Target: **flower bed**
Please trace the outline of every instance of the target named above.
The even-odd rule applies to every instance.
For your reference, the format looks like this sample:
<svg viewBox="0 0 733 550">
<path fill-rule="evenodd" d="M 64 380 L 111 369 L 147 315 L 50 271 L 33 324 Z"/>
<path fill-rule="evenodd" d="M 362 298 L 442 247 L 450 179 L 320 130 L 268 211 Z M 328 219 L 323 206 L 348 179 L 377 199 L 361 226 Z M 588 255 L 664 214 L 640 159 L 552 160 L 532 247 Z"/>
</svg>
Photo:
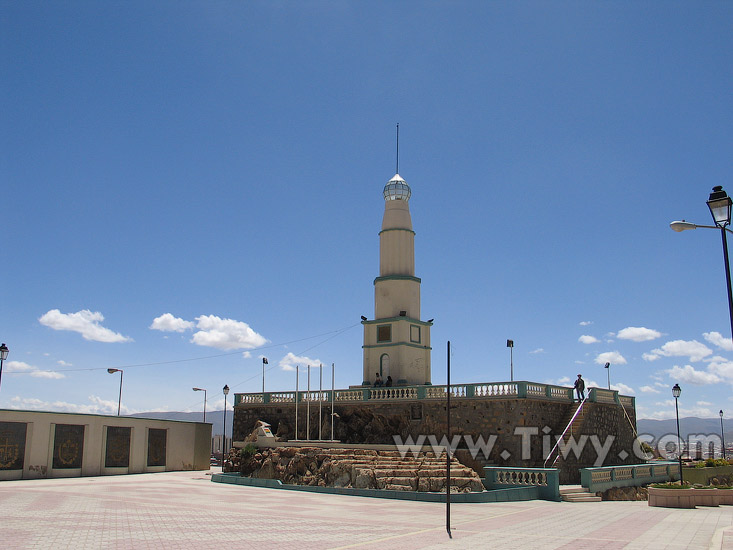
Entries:
<svg viewBox="0 0 733 550">
<path fill-rule="evenodd" d="M 729 488 L 691 488 L 679 486 L 675 488 L 667 487 L 657 487 L 649 486 L 648 491 L 649 498 L 648 501 L 649 506 L 675 508 L 694 508 L 697 506 L 706 506 L 733 505 L 733 489 Z"/>
</svg>

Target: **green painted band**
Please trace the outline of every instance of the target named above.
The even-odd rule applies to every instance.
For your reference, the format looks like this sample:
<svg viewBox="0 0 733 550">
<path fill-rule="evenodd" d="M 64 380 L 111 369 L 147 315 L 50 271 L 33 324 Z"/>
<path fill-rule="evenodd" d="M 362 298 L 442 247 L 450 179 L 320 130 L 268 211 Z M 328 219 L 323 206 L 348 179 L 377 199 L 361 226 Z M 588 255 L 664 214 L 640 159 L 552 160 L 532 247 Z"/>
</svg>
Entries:
<svg viewBox="0 0 733 550">
<path fill-rule="evenodd" d="M 417 277 L 405 275 L 392 275 L 390 276 L 384 276 L 375 278 L 374 283 L 375 286 L 378 282 L 382 282 L 392 280 L 404 280 L 416 282 L 419 284 L 421 283 L 421 279 Z"/>
<path fill-rule="evenodd" d="M 432 347 L 419 345 L 406 342 L 394 342 L 390 343 L 371 345 L 363 345 L 362 348 L 363 349 L 381 348 L 399 346 L 405 346 L 415 348 L 428 350 L 432 350 Z"/>
<path fill-rule="evenodd" d="M 377 234 L 381 236 L 381 234 L 386 232 L 393 231 L 405 231 L 411 233 L 413 235 L 417 234 L 413 230 L 404 228 L 391 228 L 383 230 L 382 230 Z"/>
<path fill-rule="evenodd" d="M 384 324 L 388 322 L 393 322 L 408 321 L 411 323 L 419 325 L 428 327 L 434 324 L 430 322 L 423 321 L 409 317 L 405 317 L 401 316 L 401 317 L 386 318 L 371 320 L 364 321 L 360 322 L 364 325 L 379 324 Z"/>
</svg>

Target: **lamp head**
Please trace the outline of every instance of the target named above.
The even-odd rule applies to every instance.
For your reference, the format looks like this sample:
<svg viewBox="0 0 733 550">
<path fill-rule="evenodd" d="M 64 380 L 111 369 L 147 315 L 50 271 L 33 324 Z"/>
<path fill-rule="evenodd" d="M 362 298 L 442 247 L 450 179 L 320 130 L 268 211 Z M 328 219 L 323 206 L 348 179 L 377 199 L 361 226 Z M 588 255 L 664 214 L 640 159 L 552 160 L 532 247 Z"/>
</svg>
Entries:
<svg viewBox="0 0 733 550">
<path fill-rule="evenodd" d="M 4 360 L 8 358 L 7 357 L 9 353 L 9 349 L 4 342 L 0 346 L 0 360 Z"/>
<path fill-rule="evenodd" d="M 608 369 L 610 366 L 610 362 L 606 362 L 604 366 L 604 368 Z"/>
<path fill-rule="evenodd" d="M 687 222 L 684 220 L 680 221 L 674 221 L 670 223 L 670 227 L 673 231 L 680 232 L 687 230 L 697 229 L 697 225 L 693 223 Z"/>
<path fill-rule="evenodd" d="M 507 339 L 507 347 L 509 348 L 513 348 L 514 346 L 514 341 L 509 339 Z"/>
<path fill-rule="evenodd" d="M 225 396 L 229 394 L 229 389 L 228 385 L 225 385 L 223 388 L 223 393 Z"/>
<path fill-rule="evenodd" d="M 678 398 L 681 394 L 681 389 L 679 385 L 680 384 L 675 384 L 672 389 L 673 396 L 676 398 Z"/>
<path fill-rule="evenodd" d="M 731 206 L 733 202 L 721 186 L 715 186 L 712 193 L 710 195 L 707 203 L 716 226 L 720 228 L 724 228 L 731 223 Z"/>
<path fill-rule="evenodd" d="M 204 389 L 195 387 L 191 389 L 193 389 L 193 391 L 207 391 Z"/>
<path fill-rule="evenodd" d="M 722 408 L 719 412 L 719 415 L 721 419 L 723 418 L 724 414 Z"/>
<path fill-rule="evenodd" d="M 109 368 L 108 367 L 107 371 L 109 374 L 113 374 L 117 372 L 122 372 L 122 370 L 121 369 Z"/>
</svg>

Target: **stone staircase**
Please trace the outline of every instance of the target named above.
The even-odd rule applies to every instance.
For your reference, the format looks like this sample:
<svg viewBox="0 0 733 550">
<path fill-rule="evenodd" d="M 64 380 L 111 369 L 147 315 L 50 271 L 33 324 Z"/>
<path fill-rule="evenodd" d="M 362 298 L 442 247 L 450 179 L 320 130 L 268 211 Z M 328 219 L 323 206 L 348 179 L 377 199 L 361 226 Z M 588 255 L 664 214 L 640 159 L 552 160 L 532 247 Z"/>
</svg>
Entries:
<svg viewBox="0 0 733 550">
<path fill-rule="evenodd" d="M 561 486 L 559 490 L 562 500 L 566 502 L 600 502 L 602 501 L 601 497 L 589 492 L 586 488 L 579 485 L 567 485 L 565 486 Z"/>
<path fill-rule="evenodd" d="M 446 465 L 445 455 L 437 456 L 431 451 L 406 454 L 403 458 L 398 451 L 351 449 L 324 449 L 321 453 L 331 461 L 331 470 L 336 476 L 333 480 L 337 486 L 349 479 L 351 486 L 358 488 L 373 488 L 390 490 L 432 492 L 445 491 Z M 454 457 L 450 463 L 451 493 L 483 491 L 483 482 L 473 469 L 463 465 Z"/>
</svg>

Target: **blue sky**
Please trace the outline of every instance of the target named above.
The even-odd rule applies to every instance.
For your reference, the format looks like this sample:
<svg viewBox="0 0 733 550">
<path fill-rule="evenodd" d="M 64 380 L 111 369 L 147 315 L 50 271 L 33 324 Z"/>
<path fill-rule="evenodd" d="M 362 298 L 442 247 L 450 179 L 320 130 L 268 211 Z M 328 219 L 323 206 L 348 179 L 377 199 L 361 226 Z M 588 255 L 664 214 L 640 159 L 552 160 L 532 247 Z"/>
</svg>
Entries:
<svg viewBox="0 0 733 550">
<path fill-rule="evenodd" d="M 293 390 L 296 364 L 335 363 L 338 388 L 362 381 L 362 315 L 373 318 L 373 280 L 378 274 L 378 234 L 383 210 L 382 188 L 395 172 L 395 124 L 400 123 L 400 172 L 412 188 L 411 210 L 416 237 L 416 275 L 422 278 L 422 318 L 433 318 L 433 384 L 445 383 L 445 341 L 453 342 L 452 382 L 506 381 L 510 376 L 506 338 L 514 339 L 515 379 L 566 384 L 578 374 L 605 387 L 604 361 L 611 361 L 611 382 L 636 398 L 640 418 L 673 417 L 672 384 L 682 385 L 681 415 L 733 415 L 733 358 L 720 237 L 714 230 L 672 233 L 668 223 L 679 218 L 707 225 L 712 221 L 705 203 L 714 184 L 731 191 L 733 55 L 733 4 L 723 2 L 12 2 L 0 1 L 1 109 L 0 338 L 11 349 L 0 387 L 0 407 L 116 413 L 119 378 L 105 369 L 124 368 L 123 412 L 201 409 L 201 399 L 192 386 L 209 389 L 209 410 L 222 407 L 224 383 L 239 393 L 261 389 L 261 356 L 268 356 L 267 390 Z"/>
</svg>

